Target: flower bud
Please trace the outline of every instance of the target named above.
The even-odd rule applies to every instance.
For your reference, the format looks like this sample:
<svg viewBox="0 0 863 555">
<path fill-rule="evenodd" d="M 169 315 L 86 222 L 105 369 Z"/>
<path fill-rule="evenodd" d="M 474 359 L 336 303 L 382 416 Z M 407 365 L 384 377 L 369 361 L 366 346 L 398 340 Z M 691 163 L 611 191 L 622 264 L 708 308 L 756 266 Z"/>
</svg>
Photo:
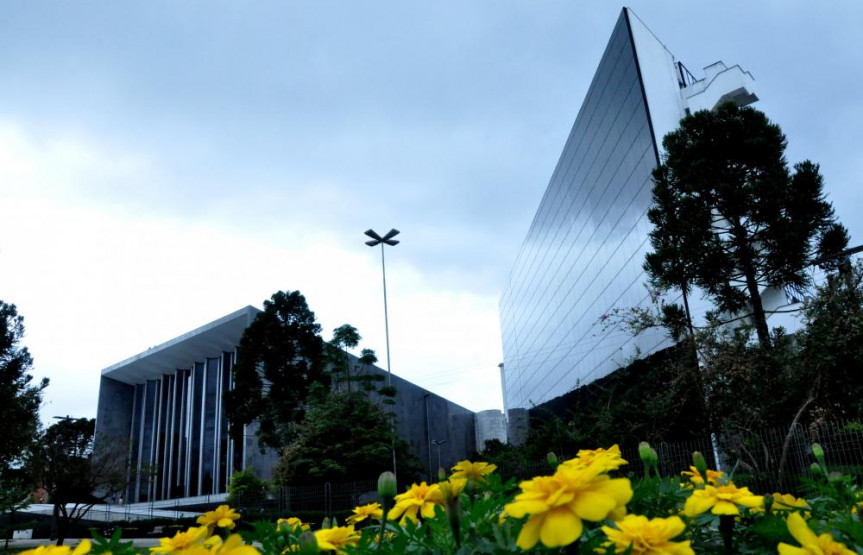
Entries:
<svg viewBox="0 0 863 555">
<path fill-rule="evenodd" d="M 761 498 L 763 499 L 764 509 L 765 513 L 770 513 L 774 500 L 773 496 L 769 495 L 765 495 Z"/>
<path fill-rule="evenodd" d="M 825 457 L 824 449 L 820 445 L 819 443 L 813 443 L 811 447 L 813 455 L 820 464 L 826 468 Z"/>
<path fill-rule="evenodd" d="M 378 481 L 378 495 L 383 499 L 390 499 L 394 498 L 397 492 L 397 487 L 396 476 L 391 471 L 386 471 L 380 474 Z"/>
<path fill-rule="evenodd" d="M 827 477 L 829 483 L 837 483 L 843 480 L 844 476 L 841 472 L 833 471 L 835 472 L 830 472 Z"/>
<path fill-rule="evenodd" d="M 324 518 L 321 525 L 321 529 L 330 529 L 331 527 L 331 522 L 329 517 L 324 517 Z"/>
<path fill-rule="evenodd" d="M 823 476 L 823 473 L 821 467 L 818 463 L 812 463 L 810 467 L 811 472 L 816 476 Z"/>
<path fill-rule="evenodd" d="M 704 456 L 698 450 L 693 453 L 693 464 L 699 473 L 706 482 L 707 476 L 707 463 Z"/>
<path fill-rule="evenodd" d="M 445 469 L 441 467 L 442 468 L 439 468 L 437 472 L 438 480 L 441 481 L 445 481 L 447 478 Z"/>
<path fill-rule="evenodd" d="M 643 441 L 639 443 L 638 452 L 640 457 L 642 461 L 645 465 L 652 466 L 656 461 L 656 453 L 647 442 Z"/>
<path fill-rule="evenodd" d="M 548 464 L 555 470 L 558 465 L 558 458 L 554 452 L 550 451 L 547 455 L 546 459 Z"/>
<path fill-rule="evenodd" d="M 316 555 L 319 553 L 319 549 L 315 535 L 310 531 L 305 531 L 300 534 L 299 539 L 299 555 Z"/>
</svg>

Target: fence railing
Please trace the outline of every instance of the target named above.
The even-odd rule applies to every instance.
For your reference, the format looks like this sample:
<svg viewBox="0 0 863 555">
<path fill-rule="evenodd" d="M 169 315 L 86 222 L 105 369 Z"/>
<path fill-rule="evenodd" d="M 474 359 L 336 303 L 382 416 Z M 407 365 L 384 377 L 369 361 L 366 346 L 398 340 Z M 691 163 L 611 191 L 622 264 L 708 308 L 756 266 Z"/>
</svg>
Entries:
<svg viewBox="0 0 863 555">
<path fill-rule="evenodd" d="M 652 444 L 659 456 L 659 472 L 666 477 L 678 475 L 692 464 L 692 451 L 701 451 L 710 467 L 734 472 L 735 483 L 749 486 L 754 492 L 762 494 L 777 492 L 803 494 L 805 478 L 813 478 L 811 444 L 818 441 L 825 449 L 828 468 L 852 476 L 859 483 L 863 483 L 863 424 L 856 421 L 822 423 L 816 426 L 728 432 L 711 437 Z M 301 514 L 333 515 L 348 513 L 353 507 L 377 500 L 375 479 L 337 483 L 304 484 L 277 488 L 264 495 L 240 495 L 230 501 L 235 507 L 261 518 L 273 519 Z M 95 505 L 85 519 L 92 522 L 104 522 L 191 518 L 226 502 L 226 494 L 125 505 Z M 505 478 L 526 479 L 551 473 L 547 461 L 500 464 L 499 473 Z M 631 463 L 622 470 L 637 476 L 642 472 L 637 445 L 624 443 L 621 447 L 623 457 Z M 53 506 L 31 505 L 26 512 L 43 512 L 50 515 Z M 408 484 L 399 484 L 402 489 Z"/>
<path fill-rule="evenodd" d="M 811 451 L 811 443 L 818 442 L 825 449 L 828 469 L 849 475 L 859 482 L 863 482 L 863 424 L 857 421 L 838 421 L 805 427 L 798 424 L 792 428 L 777 428 L 749 431 L 727 431 L 716 436 L 669 442 L 652 443 L 659 457 L 659 470 L 661 475 L 667 477 L 678 475 L 692 465 L 692 453 L 697 450 L 704 455 L 710 468 L 719 468 L 727 472 L 734 471 L 735 483 L 748 486 L 757 493 L 803 493 L 805 478 L 813 478 L 811 464 L 815 461 Z M 501 475 L 523 479 L 549 473 L 549 466 L 545 461 L 519 464 L 501 465 Z M 622 456 L 631 464 L 622 470 L 637 474 L 642 471 L 637 445 L 624 443 L 621 447 Z"/>
</svg>

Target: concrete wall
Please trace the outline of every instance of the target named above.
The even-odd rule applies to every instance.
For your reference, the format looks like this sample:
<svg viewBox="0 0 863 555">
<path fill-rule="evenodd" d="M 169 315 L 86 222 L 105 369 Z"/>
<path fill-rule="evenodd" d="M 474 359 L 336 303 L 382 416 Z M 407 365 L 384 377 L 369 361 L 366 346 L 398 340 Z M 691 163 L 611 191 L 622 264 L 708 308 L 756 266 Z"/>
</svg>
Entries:
<svg viewBox="0 0 863 555">
<path fill-rule="evenodd" d="M 471 411 L 402 378 L 392 374 L 392 385 L 396 388 L 395 411 L 399 436 L 407 441 L 425 468 L 427 476 L 435 477 L 439 465 L 447 469 L 457 462 L 472 457 L 475 452 L 475 414 Z M 367 366 L 361 370 L 367 374 L 376 374 L 386 378 L 387 371 L 375 366 Z M 381 402 L 385 399 L 374 393 L 370 397 L 376 401 Z M 351 366 L 357 369 L 358 363 L 356 357 L 351 357 Z M 385 380 L 377 383 L 379 386 L 387 384 Z"/>
<path fill-rule="evenodd" d="M 528 409 L 520 408 L 513 408 L 508 410 L 507 417 L 507 433 L 508 443 L 512 445 L 523 445 L 527 440 L 529 429 L 529 413 Z"/>
<path fill-rule="evenodd" d="M 96 437 L 125 442 L 129 440 L 131 427 L 134 391 L 134 386 L 123 383 L 106 377 L 101 377 L 96 420 Z M 102 443 L 97 440 L 97 444 Z"/>
</svg>

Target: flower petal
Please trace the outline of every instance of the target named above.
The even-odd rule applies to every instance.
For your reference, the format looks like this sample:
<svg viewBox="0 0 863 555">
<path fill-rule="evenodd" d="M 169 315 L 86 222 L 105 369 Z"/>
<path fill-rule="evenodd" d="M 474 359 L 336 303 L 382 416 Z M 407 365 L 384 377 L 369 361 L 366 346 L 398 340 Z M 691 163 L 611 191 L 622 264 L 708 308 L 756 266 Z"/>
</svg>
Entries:
<svg viewBox="0 0 863 555">
<path fill-rule="evenodd" d="M 613 497 L 592 491 L 585 491 L 579 493 L 569 505 L 577 516 L 583 519 L 597 522 L 602 520 L 618 505 Z"/>
<path fill-rule="evenodd" d="M 528 514 L 537 514 L 545 512 L 549 510 L 549 505 L 541 500 L 525 500 L 523 501 L 517 501 L 508 504 L 504 507 L 507 514 L 515 518 L 520 518 Z"/>
<path fill-rule="evenodd" d="M 531 517 L 523 525 L 516 542 L 516 545 L 523 550 L 529 550 L 533 548 L 539 540 L 540 536 L 540 531 L 546 514 L 543 514 Z"/>
<path fill-rule="evenodd" d="M 592 488 L 595 492 L 610 496 L 615 500 L 618 505 L 624 505 L 631 500 L 633 493 L 630 480 L 626 478 L 616 478 L 603 481 L 596 487 Z"/>
<path fill-rule="evenodd" d="M 790 514 L 787 519 L 787 523 L 788 529 L 791 534 L 800 544 L 804 546 L 818 543 L 816 535 L 808 526 L 802 516 L 798 513 L 795 512 Z"/>
<path fill-rule="evenodd" d="M 732 502 L 723 500 L 719 500 L 713 507 L 711 511 L 713 514 L 720 515 L 739 515 L 740 511 L 736 505 Z"/>
<path fill-rule="evenodd" d="M 716 499 L 709 498 L 698 494 L 704 490 L 698 490 L 686 500 L 684 507 L 684 512 L 686 516 L 691 517 L 704 513 L 712 507 L 716 503 Z"/>
<path fill-rule="evenodd" d="M 780 542 L 777 546 L 778 551 L 779 555 L 811 555 L 811 552 L 805 549 L 792 546 L 788 544 Z"/>
<path fill-rule="evenodd" d="M 685 529 L 685 525 L 683 520 L 676 516 L 672 516 L 664 519 L 666 533 L 668 538 L 672 538 L 677 536 L 682 533 Z"/>
<path fill-rule="evenodd" d="M 564 508 L 560 508 L 547 513 L 543 524 L 540 531 L 540 538 L 543 544 L 548 547 L 558 547 L 568 545 L 572 543 L 581 536 L 583 526 L 581 520 L 569 510 Z"/>
</svg>

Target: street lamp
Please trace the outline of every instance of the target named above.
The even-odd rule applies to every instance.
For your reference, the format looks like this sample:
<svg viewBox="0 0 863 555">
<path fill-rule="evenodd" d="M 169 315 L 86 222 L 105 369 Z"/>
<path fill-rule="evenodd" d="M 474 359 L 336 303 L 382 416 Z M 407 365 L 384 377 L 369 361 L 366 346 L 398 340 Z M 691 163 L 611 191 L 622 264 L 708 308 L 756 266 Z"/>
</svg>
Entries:
<svg viewBox="0 0 863 555">
<path fill-rule="evenodd" d="M 397 229 L 392 229 L 382 237 L 370 228 L 364 234 L 372 239 L 364 243 L 370 247 L 381 245 L 384 302 L 385 316 L 385 329 L 387 357 L 387 386 L 391 388 L 391 377 L 390 350 L 388 328 L 388 314 L 387 305 L 386 282 L 384 245 L 394 246 L 398 244 L 398 240 L 391 239 L 400 233 Z"/>
<path fill-rule="evenodd" d="M 437 450 L 438 468 L 442 468 L 441 463 L 441 446 L 446 443 L 447 443 L 448 440 L 444 439 L 445 440 L 432 440 L 432 443 L 436 446 Z"/>
<path fill-rule="evenodd" d="M 382 237 L 373 230 L 369 229 L 364 232 L 371 239 L 364 244 L 370 247 L 381 246 L 381 252 L 383 284 L 385 322 L 385 330 L 387 357 L 387 385 L 388 389 L 392 387 L 391 376 L 391 370 L 390 351 L 388 327 L 388 318 L 384 247 L 386 245 L 393 246 L 397 245 L 400 241 L 392 239 L 401 232 L 393 228 Z M 393 474 L 397 476 L 396 463 L 395 438 L 395 432 L 394 421 L 391 414 L 390 421 L 392 437 L 392 456 Z"/>
</svg>

